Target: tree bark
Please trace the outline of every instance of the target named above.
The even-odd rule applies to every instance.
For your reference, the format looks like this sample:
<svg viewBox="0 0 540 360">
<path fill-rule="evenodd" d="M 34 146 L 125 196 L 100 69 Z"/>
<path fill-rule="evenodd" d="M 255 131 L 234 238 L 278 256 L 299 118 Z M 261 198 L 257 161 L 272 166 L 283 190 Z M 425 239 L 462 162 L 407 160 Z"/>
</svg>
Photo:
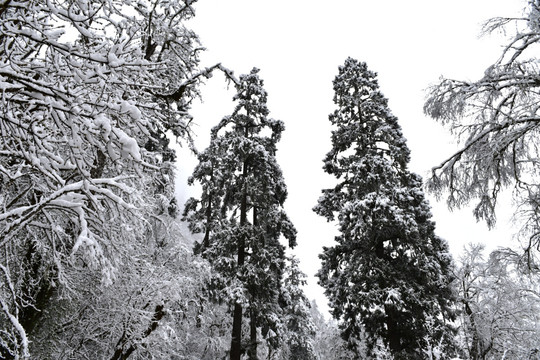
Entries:
<svg viewBox="0 0 540 360">
<path fill-rule="evenodd" d="M 209 248 L 210 244 L 210 239 L 209 239 L 212 216 L 212 203 L 213 197 L 211 191 L 208 196 L 208 203 L 206 211 L 206 224 L 205 235 L 203 241 L 203 252 L 207 249 Z"/>
<path fill-rule="evenodd" d="M 242 305 L 236 301 L 234 309 L 230 356 L 230 360 L 240 360 L 242 351 L 242 347 L 241 343 L 242 339 Z M 240 227 L 243 227 L 247 222 L 247 187 L 246 183 L 247 175 L 247 165 L 244 161 L 242 176 L 244 180 L 242 197 L 241 201 L 240 218 Z M 242 236 L 239 242 L 238 247 L 237 264 L 238 268 L 243 267 L 245 260 L 245 240 Z"/>
<path fill-rule="evenodd" d="M 395 319 L 396 314 L 394 309 L 389 306 L 385 306 L 385 311 L 387 314 L 386 322 L 387 328 L 387 333 L 388 345 L 390 350 L 392 354 L 399 354 L 403 349 L 401 342 L 401 336 L 399 332 L 399 328 L 396 320 Z"/>
<path fill-rule="evenodd" d="M 248 356 L 249 360 L 258 360 L 257 351 L 257 330 L 256 313 L 255 309 L 252 308 L 250 311 L 250 346 L 248 352 Z"/>
<path fill-rule="evenodd" d="M 235 303 L 234 311 L 233 316 L 233 322 L 232 335 L 230 355 L 230 360 L 240 360 L 241 356 L 241 341 L 242 333 L 241 329 L 242 323 L 242 307 L 239 303 Z"/>
<path fill-rule="evenodd" d="M 485 359 L 485 353 L 483 344 L 481 338 L 478 333 L 475 319 L 475 315 L 469 304 L 468 299 L 468 294 L 466 294 L 467 299 L 463 301 L 464 303 L 465 312 L 470 320 L 470 330 L 469 330 L 472 334 L 472 342 L 469 355 L 471 358 L 471 360 L 481 360 Z"/>
<path fill-rule="evenodd" d="M 258 360 L 257 351 L 258 342 L 257 341 L 257 318 L 256 311 L 254 307 L 254 300 L 251 305 L 250 314 L 250 345 L 248 355 L 249 360 Z M 256 227 L 258 223 L 257 220 L 257 207 L 253 205 L 253 226 Z M 255 298 L 256 294 L 251 294 L 252 298 Z"/>
</svg>

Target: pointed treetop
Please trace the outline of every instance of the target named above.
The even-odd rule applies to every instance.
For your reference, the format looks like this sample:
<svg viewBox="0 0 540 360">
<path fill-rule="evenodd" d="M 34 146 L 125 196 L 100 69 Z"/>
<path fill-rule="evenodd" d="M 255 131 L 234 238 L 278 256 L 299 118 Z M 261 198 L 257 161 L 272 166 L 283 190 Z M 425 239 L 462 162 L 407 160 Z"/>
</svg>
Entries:
<svg viewBox="0 0 540 360">
<path fill-rule="evenodd" d="M 337 166 L 338 155 L 348 150 L 354 150 L 355 155 L 363 157 L 370 156 L 382 156 L 386 159 L 392 159 L 393 165 L 405 170 L 410 159 L 410 151 L 407 146 L 397 119 L 391 112 L 388 106 L 388 101 L 380 91 L 375 72 L 368 70 L 366 63 L 348 57 L 343 66 L 339 66 L 339 73 L 333 81 L 334 92 L 334 102 L 338 107 L 329 117 L 330 122 L 336 127 L 332 134 L 332 149 L 327 155 L 325 169 L 339 176 L 341 166 Z"/>
</svg>

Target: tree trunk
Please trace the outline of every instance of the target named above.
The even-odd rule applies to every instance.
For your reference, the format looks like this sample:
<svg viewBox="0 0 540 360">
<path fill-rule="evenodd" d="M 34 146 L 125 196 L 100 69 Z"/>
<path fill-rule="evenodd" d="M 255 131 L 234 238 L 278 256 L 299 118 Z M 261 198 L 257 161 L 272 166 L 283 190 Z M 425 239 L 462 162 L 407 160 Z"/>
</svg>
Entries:
<svg viewBox="0 0 540 360">
<path fill-rule="evenodd" d="M 469 355 L 471 358 L 471 360 L 481 360 L 485 359 L 485 355 L 486 353 L 483 348 L 484 348 L 482 340 L 478 333 L 475 319 L 475 315 L 469 304 L 468 300 L 463 300 L 464 304 L 465 311 L 470 321 L 470 327 L 469 332 L 472 333 L 472 342 Z M 468 299 L 468 294 L 466 294 L 467 298 Z"/>
<path fill-rule="evenodd" d="M 206 224 L 205 235 L 203 241 L 203 252 L 210 247 L 210 243 L 209 237 L 210 233 L 210 226 L 212 218 L 212 198 L 213 200 L 212 192 L 210 192 L 208 196 L 208 202 L 206 210 Z"/>
<path fill-rule="evenodd" d="M 230 356 L 230 360 L 240 360 L 242 351 L 242 347 L 241 343 L 242 339 L 242 305 L 237 302 L 234 307 L 233 320 L 232 334 Z M 247 222 L 247 187 L 246 183 L 247 175 L 247 165 L 244 161 L 243 168 L 243 173 L 242 175 L 244 180 L 243 191 L 241 202 L 240 217 L 240 227 L 244 226 Z M 238 268 L 243 267 L 245 260 L 245 239 L 241 238 L 238 247 L 237 264 Z"/>
<path fill-rule="evenodd" d="M 252 304 L 250 310 L 250 344 L 248 352 L 248 356 L 249 360 L 258 360 L 257 351 L 257 326 L 256 311 L 254 307 L 256 293 L 251 293 L 252 300 Z M 253 213 L 253 227 L 256 228 L 258 224 L 257 217 L 257 208 L 254 204 L 252 209 Z M 251 291 L 255 291 L 252 288 Z"/>
<path fill-rule="evenodd" d="M 46 276 L 40 269 L 42 265 L 42 259 L 34 242 L 29 242 L 25 257 L 26 263 L 24 264 L 28 269 L 24 276 L 23 285 L 21 289 L 24 297 L 30 306 L 22 306 L 19 313 L 19 322 L 25 331 L 27 335 L 31 335 L 36 327 L 42 319 L 43 311 L 49 304 L 54 292 L 54 287 L 51 286 L 51 282 L 49 276 L 54 276 L 57 274 Z"/>
<path fill-rule="evenodd" d="M 250 345 L 248 353 L 248 356 L 249 360 L 258 360 L 257 351 L 257 330 L 256 311 L 252 308 L 250 311 Z"/>
<path fill-rule="evenodd" d="M 234 308 L 233 319 L 232 335 L 230 355 L 230 360 L 240 360 L 241 356 L 241 341 L 242 333 L 241 329 L 242 325 L 242 306 L 238 303 L 236 303 Z"/>
<path fill-rule="evenodd" d="M 403 349 L 401 342 L 401 338 L 398 325 L 395 319 L 396 314 L 394 310 L 389 306 L 385 306 L 385 311 L 387 315 L 386 321 L 387 329 L 387 335 L 388 345 L 390 350 L 392 354 L 399 354 Z"/>
<path fill-rule="evenodd" d="M 242 311 L 243 311 L 241 303 L 235 303 L 233 318 L 232 335 L 230 355 L 230 360 L 240 360 L 242 351 Z M 238 248 L 238 265 L 239 267 L 243 265 L 245 256 L 244 245 L 243 239 Z"/>
</svg>

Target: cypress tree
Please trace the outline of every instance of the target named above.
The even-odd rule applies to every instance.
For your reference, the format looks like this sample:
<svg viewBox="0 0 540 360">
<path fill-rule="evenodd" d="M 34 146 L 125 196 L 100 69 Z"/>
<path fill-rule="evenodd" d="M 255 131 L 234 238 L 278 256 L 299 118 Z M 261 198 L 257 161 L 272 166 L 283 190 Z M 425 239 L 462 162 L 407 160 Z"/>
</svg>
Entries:
<svg viewBox="0 0 540 360">
<path fill-rule="evenodd" d="M 334 127 L 332 134 L 332 148 L 324 160 L 324 170 L 337 178 L 337 185 L 333 188 L 324 190 L 314 211 L 331 222 L 337 217 L 340 233 L 335 239 L 336 245 L 324 248 L 322 255 L 322 267 L 318 273 L 319 281 L 329 299 L 333 315 L 341 321 L 342 336 L 352 345 L 359 342 L 367 333 L 368 348 L 373 352 L 378 341 L 382 341 L 396 359 L 419 359 L 425 356 L 423 351 L 436 343 L 445 343 L 450 333 L 447 320 L 452 319 L 451 262 L 446 242 L 435 235 L 435 225 L 431 218 L 430 208 L 422 190 L 422 179 L 407 169 L 410 154 L 397 119 L 388 108 L 387 100 L 379 90 L 376 73 L 369 71 L 365 63 L 348 58 L 333 83 L 335 93 L 334 102 L 338 108 L 328 117 Z"/>
<path fill-rule="evenodd" d="M 189 182 L 199 181 L 202 185 L 203 193 L 200 199 L 190 199 L 186 204 L 184 216 L 193 232 L 204 233 L 204 239 L 196 247 L 211 263 L 221 276 L 233 308 L 232 340 L 230 358 L 237 360 L 247 351 L 249 359 L 257 359 L 257 336 L 260 332 L 272 346 L 278 346 L 280 318 L 279 296 L 285 263 L 285 247 L 279 242 L 282 235 L 289 240 L 289 246 L 293 247 L 296 243 L 296 231 L 283 209 L 287 193 L 282 173 L 276 159 L 276 145 L 284 128 L 283 121 L 268 118 L 267 94 L 258 75 L 259 69 L 253 69 L 250 74 L 241 76 L 234 99 L 238 102 L 232 115 L 224 118 L 212 131 L 210 146 L 199 155 L 199 162 Z M 249 341 L 243 341 L 242 326 L 244 314 L 250 318 L 250 332 Z"/>
</svg>

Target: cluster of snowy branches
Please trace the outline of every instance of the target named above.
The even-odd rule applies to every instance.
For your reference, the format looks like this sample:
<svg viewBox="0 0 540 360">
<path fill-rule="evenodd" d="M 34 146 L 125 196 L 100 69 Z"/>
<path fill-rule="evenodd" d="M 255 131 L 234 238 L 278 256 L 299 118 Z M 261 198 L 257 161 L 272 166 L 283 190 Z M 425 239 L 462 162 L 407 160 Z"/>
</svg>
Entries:
<svg viewBox="0 0 540 360">
<path fill-rule="evenodd" d="M 104 357 L 110 351 L 120 351 L 122 358 L 139 347 L 153 331 L 152 323 L 165 315 L 167 305 L 179 297 L 183 281 L 174 271 L 174 264 L 187 255 L 178 243 L 156 242 L 161 235 L 156 227 L 169 212 L 174 212 L 172 173 L 173 152 L 168 147 L 167 132 L 186 139 L 189 135 L 189 104 L 197 94 L 196 84 L 214 69 L 199 70 L 197 56 L 200 46 L 196 35 L 183 24 L 194 15 L 193 1 L 103 1 L 81 0 L 67 2 L 54 0 L 21 2 L 8 0 L 0 3 L 0 86 L 1 92 L 0 139 L 0 229 L 1 265 L 0 288 L 1 313 L 0 354 L 2 358 L 29 358 L 31 349 L 41 348 L 43 357 L 62 358 Z M 118 342 L 117 348 L 99 349 L 105 337 Z M 167 282 L 174 282 L 173 290 L 164 293 Z M 142 295 L 133 301 L 125 300 L 138 293 Z M 169 250 L 173 255 L 164 257 Z"/>
<path fill-rule="evenodd" d="M 540 334 L 540 283 L 537 273 L 526 272 L 520 264 L 520 254 L 504 249 L 492 252 L 488 259 L 484 259 L 484 245 L 468 245 L 458 264 L 456 271 L 456 288 L 459 301 L 464 309 L 460 316 L 458 337 L 464 357 L 472 359 L 534 359 L 538 357 L 539 348 L 538 341 Z"/>
<path fill-rule="evenodd" d="M 540 36 L 540 5 L 538 1 L 531 0 L 523 17 L 515 18 L 510 17 L 492 19 L 485 24 L 485 32 L 499 31 L 510 34 L 510 41 L 505 45 L 499 60 L 487 68 L 483 76 L 478 81 L 465 81 L 444 79 L 430 90 L 425 106 L 425 113 L 449 127 L 460 143 L 458 151 L 433 169 L 428 185 L 430 190 L 441 196 L 448 191 L 448 204 L 452 208 L 474 203 L 474 216 L 487 222 L 488 226 L 493 227 L 496 221 L 496 206 L 501 192 L 511 187 L 516 206 L 515 218 L 521 225 L 520 237 L 531 267 L 535 267 L 534 250 L 540 249 L 539 226 L 539 197 L 540 191 L 538 179 L 539 171 L 539 98 L 538 91 L 540 83 L 537 54 Z"/>
<path fill-rule="evenodd" d="M 475 219 L 486 221 L 488 227 L 493 227 L 496 221 L 497 205 L 503 192 L 512 190 L 514 220 L 520 229 L 517 235 L 519 249 L 498 249 L 485 260 L 482 247 L 472 246 L 468 247 L 456 270 L 456 292 L 461 308 L 459 335 L 462 349 L 466 350 L 462 356 L 473 359 L 535 359 L 539 357 L 538 326 L 538 252 L 540 248 L 539 175 L 539 123 L 538 90 L 540 85 L 538 72 L 539 64 L 537 54 L 540 37 L 540 1 L 529 0 L 522 16 L 490 19 L 485 25 L 486 34 L 498 31 L 510 37 L 499 59 L 487 69 L 478 81 L 466 81 L 443 79 L 430 89 L 424 109 L 426 113 L 448 127 L 459 141 L 459 149 L 431 171 L 432 175 L 427 184 L 428 189 L 440 197 L 446 196 L 450 208 L 458 208 L 473 203 Z"/>
<path fill-rule="evenodd" d="M 62 280 L 62 262 L 77 257 L 103 271 L 108 282 L 113 275 L 115 253 L 110 245 L 122 243 L 126 233 L 132 233 L 127 217 L 137 217 L 148 202 L 143 199 L 144 194 L 154 194 L 159 182 L 166 183 L 168 174 L 162 164 L 173 159 L 169 151 L 159 144 L 165 140 L 164 133 L 169 130 L 178 135 L 186 134 L 188 117 L 186 111 L 189 97 L 183 96 L 176 101 L 169 95 L 192 80 L 196 64 L 196 36 L 182 26 L 181 22 L 192 15 L 191 3 L 166 2 L 151 4 L 116 1 L 77 1 L 72 3 L 31 1 L 25 4 L 7 1 L 2 8 L 1 51 L 3 61 L 0 72 L 3 111 L 1 119 L 2 147 L 0 168 L 3 178 L 3 212 L 0 225 L 3 244 L 11 244 L 25 236 L 29 242 L 39 238 L 42 248 L 48 248 Z"/>
</svg>

